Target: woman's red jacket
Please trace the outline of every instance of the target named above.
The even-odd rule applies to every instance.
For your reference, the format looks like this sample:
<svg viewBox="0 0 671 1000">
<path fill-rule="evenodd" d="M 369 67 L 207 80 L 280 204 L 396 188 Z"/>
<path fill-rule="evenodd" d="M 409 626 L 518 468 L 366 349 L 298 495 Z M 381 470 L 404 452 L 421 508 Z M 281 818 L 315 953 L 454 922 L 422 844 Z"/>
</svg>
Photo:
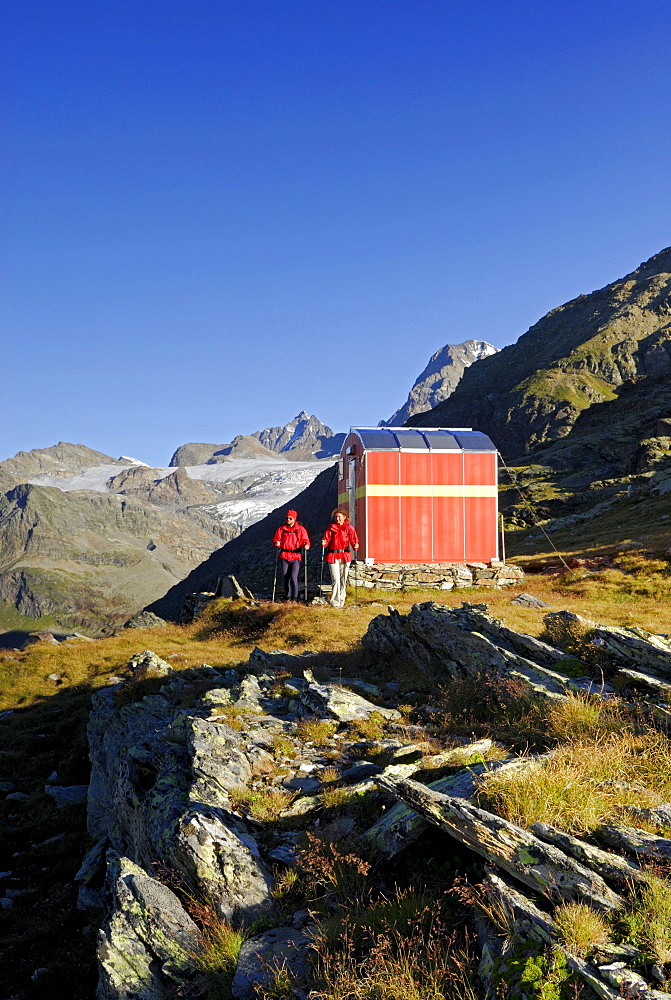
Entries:
<svg viewBox="0 0 671 1000">
<path fill-rule="evenodd" d="M 301 550 L 305 547 L 309 547 L 310 543 L 308 534 L 303 525 L 297 523 L 292 526 L 282 525 L 277 529 L 273 537 L 273 544 L 280 547 L 279 557 L 284 560 L 290 561 L 302 558 Z"/>
<path fill-rule="evenodd" d="M 325 544 L 325 561 L 332 564 L 338 560 L 350 562 L 352 557 L 348 547 L 360 544 L 356 531 L 348 521 L 341 525 L 334 522 L 326 529 L 322 540 Z"/>
</svg>

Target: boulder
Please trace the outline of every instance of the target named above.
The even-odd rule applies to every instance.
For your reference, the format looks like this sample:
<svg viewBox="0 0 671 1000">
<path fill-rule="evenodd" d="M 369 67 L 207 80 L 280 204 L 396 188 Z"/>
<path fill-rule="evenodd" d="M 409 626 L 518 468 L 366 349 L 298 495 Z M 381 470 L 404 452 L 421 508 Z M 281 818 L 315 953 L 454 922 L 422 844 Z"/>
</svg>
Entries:
<svg viewBox="0 0 671 1000">
<path fill-rule="evenodd" d="M 153 677 L 158 677 L 167 676 L 173 673 L 173 668 L 165 661 L 149 650 L 144 650 L 142 653 L 136 654 L 127 662 L 127 669 L 130 673 L 133 681 Z"/>
<path fill-rule="evenodd" d="M 96 1000 L 157 1000 L 165 996 L 168 983 L 178 986 L 188 983 L 198 971 L 194 956 L 202 946 L 202 935 L 172 891 L 129 860 L 110 851 L 108 855 L 107 892 L 111 899 L 111 911 L 99 933 L 97 948 L 99 978 Z"/>
<path fill-rule="evenodd" d="M 539 609 L 552 607 L 551 604 L 533 595 L 526 593 L 521 593 L 511 600 L 511 604 L 528 608 Z"/>
<path fill-rule="evenodd" d="M 56 807 L 60 809 L 70 805 L 80 805 L 87 801 L 89 785 L 83 785 L 63 786 L 45 785 L 44 790 L 55 802 Z"/>
<path fill-rule="evenodd" d="M 144 629 L 166 627 L 168 622 L 151 612 L 146 610 L 139 612 L 131 618 L 124 624 L 123 628 L 135 628 Z"/>
<path fill-rule="evenodd" d="M 239 954 L 237 967 L 232 986 L 232 996 L 237 1000 L 254 1000 L 258 995 L 258 987 L 269 984 L 276 969 L 285 968 L 292 978 L 299 981 L 309 975 L 308 952 L 312 939 L 311 933 L 292 927 L 279 927 L 265 932 L 244 942 Z"/>
</svg>

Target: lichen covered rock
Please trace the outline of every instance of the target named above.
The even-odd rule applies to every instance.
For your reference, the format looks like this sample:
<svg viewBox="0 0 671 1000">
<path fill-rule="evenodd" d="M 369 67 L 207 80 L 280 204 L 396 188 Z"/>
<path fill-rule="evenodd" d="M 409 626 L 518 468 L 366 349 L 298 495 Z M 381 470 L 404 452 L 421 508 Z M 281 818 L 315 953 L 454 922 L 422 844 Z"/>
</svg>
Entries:
<svg viewBox="0 0 671 1000">
<path fill-rule="evenodd" d="M 174 893 L 125 857 L 108 852 L 107 892 L 110 898 L 110 914 L 99 934 L 97 951 L 100 973 L 96 1000 L 157 1000 L 165 996 L 165 983 L 183 984 L 193 978 L 197 971 L 195 955 L 202 946 L 202 935 Z"/>
</svg>

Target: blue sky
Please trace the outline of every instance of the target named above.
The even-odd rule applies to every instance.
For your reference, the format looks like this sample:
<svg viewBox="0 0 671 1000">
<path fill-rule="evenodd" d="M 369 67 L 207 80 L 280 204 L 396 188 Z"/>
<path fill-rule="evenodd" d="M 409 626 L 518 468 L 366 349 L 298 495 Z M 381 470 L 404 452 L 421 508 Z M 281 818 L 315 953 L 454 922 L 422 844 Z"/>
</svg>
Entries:
<svg viewBox="0 0 671 1000">
<path fill-rule="evenodd" d="M 671 6 L 658 0 L 472 3 L 467 0 L 198 0 L 23 2 L 2 9 L 2 282 L 5 400 L 0 428 L 0 457 L 66 440 L 164 465 L 177 445 L 192 440 L 223 442 L 309 409 L 336 429 L 379 421 L 399 406 L 430 355 L 445 343 L 484 338 L 499 347 L 514 341 L 548 309 L 616 279 L 670 243 L 671 110 Z"/>
</svg>

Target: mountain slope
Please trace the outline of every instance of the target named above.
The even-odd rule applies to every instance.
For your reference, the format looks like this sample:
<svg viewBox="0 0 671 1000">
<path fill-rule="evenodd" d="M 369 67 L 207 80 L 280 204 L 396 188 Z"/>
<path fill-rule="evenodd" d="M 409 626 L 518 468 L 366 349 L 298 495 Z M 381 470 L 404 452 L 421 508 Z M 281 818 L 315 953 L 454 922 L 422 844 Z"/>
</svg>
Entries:
<svg viewBox="0 0 671 1000">
<path fill-rule="evenodd" d="M 401 426 L 413 415 L 431 409 L 447 398 L 454 392 L 466 369 L 475 362 L 497 353 L 497 348 L 483 341 L 468 340 L 456 345 L 446 345 L 433 355 L 425 368 L 415 381 L 406 401 L 384 424 L 388 426 Z"/>
<path fill-rule="evenodd" d="M 53 488 L 21 484 L 0 499 L 0 599 L 14 604 L 21 613 L 36 616 L 53 614 L 66 623 L 99 626 L 125 620 L 140 607 L 153 600 L 200 563 L 221 543 L 218 538 L 180 513 L 166 511 L 116 495 L 81 491 L 64 492 Z"/>
<path fill-rule="evenodd" d="M 581 413 L 594 404 L 614 398 L 623 382 L 635 376 L 655 377 L 671 373 L 671 248 L 667 248 L 639 266 L 636 270 L 600 290 L 579 297 L 549 312 L 513 345 L 467 369 L 453 394 L 432 410 L 409 418 L 410 425 L 471 426 L 489 434 L 504 454 L 517 456 L 568 434 Z"/>
<path fill-rule="evenodd" d="M 53 475 L 73 475 L 85 468 L 103 465 L 127 465 L 134 464 L 136 460 L 126 462 L 112 457 L 83 445 L 61 442 L 56 445 L 41 449 L 34 449 L 28 452 L 20 451 L 12 458 L 0 462 L 0 471 L 14 477 L 19 481 L 24 481 L 33 476 L 42 474 Z"/>
</svg>

